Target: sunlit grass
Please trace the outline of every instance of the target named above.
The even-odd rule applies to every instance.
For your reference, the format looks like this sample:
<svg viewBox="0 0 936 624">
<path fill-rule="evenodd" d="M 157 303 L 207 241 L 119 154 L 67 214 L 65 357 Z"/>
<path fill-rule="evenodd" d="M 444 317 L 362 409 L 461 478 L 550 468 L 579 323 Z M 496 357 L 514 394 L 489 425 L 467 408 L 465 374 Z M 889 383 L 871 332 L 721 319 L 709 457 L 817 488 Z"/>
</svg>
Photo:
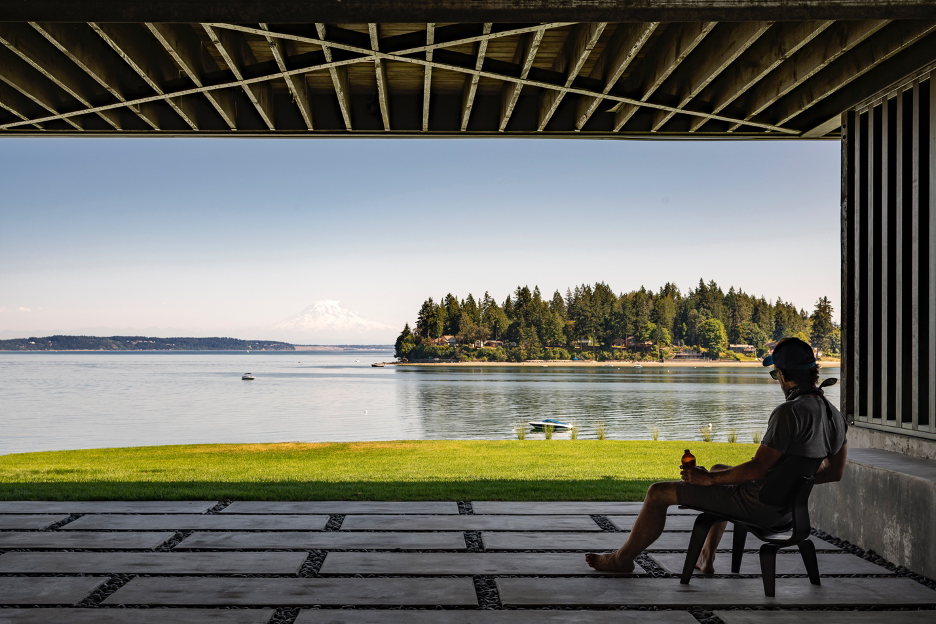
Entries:
<svg viewBox="0 0 936 624">
<path fill-rule="evenodd" d="M 501 441 L 410 441 L 300 444 L 198 445 L 145 447 L 33 453 L 0 456 L 0 499 L 95 500 L 251 499 L 272 500 L 642 500 L 647 487 L 654 481 L 679 479 L 679 460 L 688 443 L 680 441 L 509 440 Z M 753 445 L 710 443 L 693 450 L 700 465 L 741 463 L 753 455 Z"/>
</svg>

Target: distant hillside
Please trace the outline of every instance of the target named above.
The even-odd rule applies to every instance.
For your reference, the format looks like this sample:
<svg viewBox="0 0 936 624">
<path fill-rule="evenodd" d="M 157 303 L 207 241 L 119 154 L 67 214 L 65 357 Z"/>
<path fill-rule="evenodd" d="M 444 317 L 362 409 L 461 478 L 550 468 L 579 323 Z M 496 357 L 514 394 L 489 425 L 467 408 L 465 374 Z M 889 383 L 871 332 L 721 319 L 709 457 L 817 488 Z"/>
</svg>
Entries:
<svg viewBox="0 0 936 624">
<path fill-rule="evenodd" d="M 184 337 L 162 338 L 135 336 L 123 336 L 101 337 L 56 335 L 42 338 L 33 337 L 22 339 L 0 340 L 0 351 L 133 351 L 172 350 L 179 351 L 222 350 L 295 350 L 293 345 L 282 342 L 213 337 L 207 338 L 188 338 Z"/>
</svg>

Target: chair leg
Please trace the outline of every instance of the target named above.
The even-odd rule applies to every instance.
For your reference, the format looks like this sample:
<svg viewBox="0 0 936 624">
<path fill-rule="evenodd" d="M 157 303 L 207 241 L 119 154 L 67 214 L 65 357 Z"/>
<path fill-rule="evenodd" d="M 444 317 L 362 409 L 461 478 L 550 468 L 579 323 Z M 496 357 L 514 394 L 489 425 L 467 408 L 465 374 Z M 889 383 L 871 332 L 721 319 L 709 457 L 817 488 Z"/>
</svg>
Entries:
<svg viewBox="0 0 936 624">
<path fill-rule="evenodd" d="M 731 571 L 736 574 L 739 573 L 747 537 L 748 531 L 742 526 L 735 524 L 733 534 Z"/>
<path fill-rule="evenodd" d="M 820 585 L 820 580 L 818 563 L 815 546 L 809 539 L 799 542 L 798 547 L 808 574 L 811 583 L 815 585 Z"/>
<path fill-rule="evenodd" d="M 688 584 L 705 542 L 709 530 L 716 520 L 703 513 L 699 515 L 695 521 L 689 544 L 686 558 L 680 580 L 680 584 Z"/>
<path fill-rule="evenodd" d="M 759 555 L 764 588 L 766 597 L 775 597 L 775 585 L 776 557 L 778 549 L 776 545 L 766 543 L 761 546 Z"/>
</svg>

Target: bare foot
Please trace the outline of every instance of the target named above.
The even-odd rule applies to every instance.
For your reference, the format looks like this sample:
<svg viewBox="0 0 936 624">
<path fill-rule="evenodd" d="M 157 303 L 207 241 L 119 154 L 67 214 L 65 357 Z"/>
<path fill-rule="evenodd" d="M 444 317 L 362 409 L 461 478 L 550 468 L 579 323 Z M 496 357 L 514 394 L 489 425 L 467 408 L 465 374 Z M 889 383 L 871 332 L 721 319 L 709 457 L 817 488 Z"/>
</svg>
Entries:
<svg viewBox="0 0 936 624">
<path fill-rule="evenodd" d="M 694 568 L 698 570 L 703 574 L 715 574 L 714 566 L 714 562 L 712 558 L 706 557 L 703 553 L 699 558 Z"/>
<path fill-rule="evenodd" d="M 588 553 L 585 555 L 586 563 L 595 570 L 624 573 L 633 573 L 635 568 L 633 560 L 629 561 L 618 561 L 615 553 L 601 555 L 594 553 Z"/>
</svg>

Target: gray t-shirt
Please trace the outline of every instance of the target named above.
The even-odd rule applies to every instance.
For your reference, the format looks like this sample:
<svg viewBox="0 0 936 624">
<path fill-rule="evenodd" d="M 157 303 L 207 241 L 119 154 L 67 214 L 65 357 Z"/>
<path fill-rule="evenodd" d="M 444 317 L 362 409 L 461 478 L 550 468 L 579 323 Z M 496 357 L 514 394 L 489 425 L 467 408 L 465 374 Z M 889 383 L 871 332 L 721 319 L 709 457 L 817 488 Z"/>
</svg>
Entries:
<svg viewBox="0 0 936 624">
<path fill-rule="evenodd" d="M 813 458 L 825 458 L 836 454 L 846 442 L 847 423 L 839 410 L 829 403 L 827 410 L 825 400 L 817 394 L 802 394 L 797 397 L 781 404 L 771 412 L 766 432 L 762 440 L 763 444 L 784 454 Z"/>
</svg>

